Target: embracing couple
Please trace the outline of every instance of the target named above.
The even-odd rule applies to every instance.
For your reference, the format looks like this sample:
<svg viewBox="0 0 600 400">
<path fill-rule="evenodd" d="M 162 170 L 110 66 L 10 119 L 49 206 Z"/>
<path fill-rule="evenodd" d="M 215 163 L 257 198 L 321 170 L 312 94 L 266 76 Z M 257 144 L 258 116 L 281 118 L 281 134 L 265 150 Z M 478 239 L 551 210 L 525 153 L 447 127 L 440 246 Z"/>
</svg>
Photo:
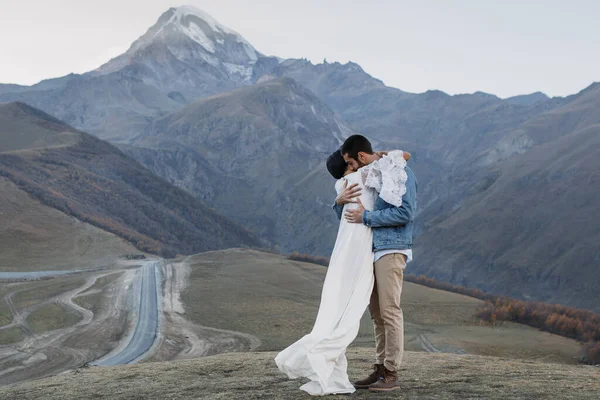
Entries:
<svg viewBox="0 0 600 400">
<path fill-rule="evenodd" d="M 333 207 L 341 223 L 323 287 L 320 306 L 313 331 L 278 354 L 275 360 L 280 370 L 293 379 L 302 377 L 310 380 L 300 388 L 312 395 L 353 393 L 357 389 L 367 389 L 371 391 L 390 391 L 400 387 L 398 373 L 403 354 L 404 334 L 401 298 L 404 269 L 412 257 L 412 241 L 417 190 L 417 183 L 414 173 L 405 165 L 411 154 L 402 151 L 374 152 L 368 139 L 360 135 L 353 135 L 346 140 L 340 149 L 331 154 L 327 161 L 327 169 L 336 180 L 337 197 Z M 376 345 L 376 356 L 373 371 L 367 378 L 350 383 L 347 373 L 346 349 L 358 335 L 361 317 L 368 306 L 374 324 Z"/>
</svg>

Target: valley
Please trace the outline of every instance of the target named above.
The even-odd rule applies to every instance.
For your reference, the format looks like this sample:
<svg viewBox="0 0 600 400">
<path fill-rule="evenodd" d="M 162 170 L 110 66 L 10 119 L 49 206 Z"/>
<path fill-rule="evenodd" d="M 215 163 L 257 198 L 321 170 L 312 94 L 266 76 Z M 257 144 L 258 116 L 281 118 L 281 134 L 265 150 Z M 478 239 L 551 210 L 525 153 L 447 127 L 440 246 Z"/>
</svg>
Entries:
<svg viewBox="0 0 600 400">
<path fill-rule="evenodd" d="M 503 99 L 485 92 L 451 95 L 435 90 L 415 94 L 388 86 L 353 62 L 314 63 L 304 58 L 281 58 L 262 53 L 240 34 L 192 5 L 170 8 L 123 53 L 88 72 L 49 79 L 30 86 L 0 84 L 0 398 L 58 398 L 65 394 L 87 398 L 96 395 L 111 399 L 171 395 L 175 398 L 235 397 L 251 388 L 252 398 L 287 398 L 298 382 L 289 382 L 274 370 L 273 356 L 311 330 L 316 315 L 326 268 L 286 257 L 292 252 L 329 257 L 339 224 L 332 209 L 335 183 L 325 168 L 325 159 L 349 136 L 359 132 L 369 137 L 377 150 L 404 149 L 413 154 L 409 164 L 419 180 L 414 255 L 407 272 L 502 296 L 599 311 L 600 207 L 597 197 L 600 174 L 600 83 L 594 83 L 567 97 L 550 97 L 540 92 Z M 408 396 L 527 398 L 594 398 L 598 391 L 598 368 L 579 366 L 591 352 L 574 340 L 503 320 L 486 323 L 476 315 L 487 303 L 475 298 L 406 282 L 402 298 L 405 319 L 406 385 Z M 359 375 L 372 358 L 373 328 L 367 312 L 349 352 L 351 375 Z M 564 318 L 556 326 L 576 339 L 583 322 L 553 313 L 548 318 Z M 600 350 L 596 332 L 589 341 Z"/>
<path fill-rule="evenodd" d="M 155 340 L 158 321 L 158 281 L 150 282 L 155 294 L 153 298 L 142 291 L 148 284 L 147 276 L 155 277 L 147 271 L 158 269 L 157 262 L 149 261 L 140 265 L 124 262 L 90 271 L 81 270 L 67 274 L 48 275 L 41 280 L 31 280 L 30 274 L 4 276 L 0 272 L 1 293 L 10 313 L 3 313 L 7 323 L 0 327 L 0 383 L 4 384 L 54 374 L 69 369 L 78 368 L 98 359 L 99 365 L 115 365 L 130 362 L 146 354 Z M 151 336 L 145 343 L 137 338 L 147 332 Z M 99 360 L 99 358 L 114 348 L 113 352 Z M 154 324 L 155 330 L 147 329 Z"/>
<path fill-rule="evenodd" d="M 132 363 L 196 358 L 232 352 L 280 350 L 310 331 L 320 302 L 320 292 L 326 270 L 323 266 L 288 260 L 285 256 L 245 249 L 232 249 L 203 253 L 175 260 L 121 260 L 111 266 L 90 271 L 83 270 L 33 281 L 13 276 L 8 279 L 0 274 L 2 303 L 0 311 L 0 384 L 6 384 L 50 375 L 87 366 L 95 369 Z M 494 327 L 481 323 L 475 315 L 484 302 L 469 297 L 405 282 L 403 298 L 407 351 L 479 355 L 564 364 L 580 364 L 581 348 L 576 341 L 508 322 Z M 353 348 L 373 348 L 373 330 L 366 313 Z"/>
<path fill-rule="evenodd" d="M 260 351 L 280 350 L 311 331 L 319 305 L 322 285 L 327 269 L 318 265 L 292 261 L 282 256 L 251 250 L 234 249 L 199 254 L 188 259 L 190 270 L 188 289 L 183 292 L 182 299 L 186 318 L 195 323 L 251 334 L 261 339 Z M 484 325 L 475 315 L 484 302 L 473 298 L 405 282 L 402 298 L 405 321 L 405 348 L 410 351 L 417 351 L 471 354 L 572 364 L 580 363 L 581 347 L 576 341 L 542 332 L 529 327 L 510 323 L 495 327 Z M 367 311 L 361 323 L 361 328 L 353 346 L 373 348 L 374 344 L 373 328 Z"/>
<path fill-rule="evenodd" d="M 213 398 L 216 388 L 210 374 L 216 373 L 237 382 L 242 386 L 219 385 L 220 390 L 249 390 L 253 397 L 265 392 L 272 396 L 294 396 L 299 382 L 285 379 L 276 371 L 273 351 L 289 344 L 310 330 L 319 304 L 320 289 L 326 269 L 321 266 L 289 260 L 281 255 L 243 249 L 230 249 L 199 254 L 172 261 L 124 262 L 110 270 L 70 278 L 60 277 L 42 281 L 1 285 L 4 294 L 35 289 L 48 297 L 34 305 L 26 296 L 18 299 L 16 308 L 28 312 L 21 306 L 40 307 L 44 304 L 84 304 L 85 308 L 76 308 L 83 318 L 69 328 L 60 328 L 44 333 L 36 333 L 22 342 L 0 347 L 0 382 L 9 383 L 66 372 L 53 377 L 0 387 L 0 395 L 22 398 L 88 397 L 93 391 L 107 398 L 130 398 L 133 394 L 151 398 L 168 394 L 182 398 Z M 578 344 L 574 341 L 513 324 L 492 327 L 480 324 L 473 315 L 482 302 L 469 297 L 406 283 L 403 304 L 406 320 L 406 355 L 402 373 L 405 392 L 421 395 L 440 393 L 451 395 L 476 392 L 489 398 L 510 393 L 516 398 L 577 390 L 580 398 L 593 398 L 598 381 L 597 368 L 578 366 Z M 348 352 L 351 377 L 360 376 L 371 361 L 373 343 L 371 325 L 365 318 L 359 336 Z M 158 307 L 145 312 L 144 301 L 144 285 L 150 276 L 158 284 L 160 275 L 164 278 L 159 293 Z M 158 332 L 147 354 L 136 335 L 153 331 L 152 313 L 159 309 Z M 89 363 L 103 346 L 105 354 L 110 340 L 114 349 L 101 358 Z M 50 391 L 55 384 L 61 386 L 60 394 Z M 135 348 L 140 349 L 142 358 L 134 356 Z M 136 365 L 109 367 L 130 362 Z M 123 378 L 130 382 L 123 387 Z M 96 294 L 103 300 L 94 301 Z"/>
<path fill-rule="evenodd" d="M 419 179 L 419 201 L 415 247 L 415 271 L 436 279 L 523 299 L 553 302 L 598 311 L 595 238 L 598 233 L 597 224 L 587 224 L 588 216 L 599 214 L 593 188 L 600 167 L 594 155 L 598 147 L 598 83 L 569 96 L 552 98 L 540 92 L 503 99 L 485 92 L 451 95 L 434 89 L 418 94 L 387 86 L 355 62 L 315 64 L 303 58 L 284 59 L 264 54 L 238 33 L 193 6 L 170 8 L 125 52 L 90 72 L 49 79 L 32 86 L 0 85 L 0 102 L 17 102 L 44 123 L 25 127 L 30 134 L 0 140 L 1 151 L 14 153 L 0 158 L 3 176 L 48 205 L 126 240 L 141 250 L 169 257 L 244 245 L 327 257 L 338 225 L 330 209 L 334 184 L 323 167 L 325 157 L 355 131 L 367 135 L 379 149 L 406 149 L 414 155 L 409 164 Z M 4 127 L 23 132 L 25 118 L 4 110 Z M 45 169 L 52 168 L 55 179 L 48 180 L 65 199 L 45 189 Z M 568 214 L 567 234 L 560 218 L 554 218 L 557 205 Z M 41 134 L 40 125 L 57 130 L 50 141 Z M 216 225 L 228 228 L 204 235 L 205 230 Z M 89 163 L 79 157 L 91 152 L 96 161 Z M 136 211 L 134 205 L 140 202 L 152 210 Z M 77 132 L 81 130 L 109 143 L 99 141 Z M 46 148 L 44 157 L 31 154 Z M 166 200 L 161 193 L 174 194 Z"/>
<path fill-rule="evenodd" d="M 94 362 L 93 365 L 106 366 L 127 364 L 134 362 L 142 357 L 151 350 L 154 344 L 159 331 L 160 311 L 160 302 L 162 298 L 162 282 L 161 269 L 162 261 L 151 261 L 146 263 L 140 268 L 139 273 L 142 276 L 137 279 L 135 287 L 133 304 L 136 317 L 134 324 L 134 328 L 126 341 L 123 342 L 126 344 L 123 348 L 118 348 L 101 359 Z"/>
</svg>

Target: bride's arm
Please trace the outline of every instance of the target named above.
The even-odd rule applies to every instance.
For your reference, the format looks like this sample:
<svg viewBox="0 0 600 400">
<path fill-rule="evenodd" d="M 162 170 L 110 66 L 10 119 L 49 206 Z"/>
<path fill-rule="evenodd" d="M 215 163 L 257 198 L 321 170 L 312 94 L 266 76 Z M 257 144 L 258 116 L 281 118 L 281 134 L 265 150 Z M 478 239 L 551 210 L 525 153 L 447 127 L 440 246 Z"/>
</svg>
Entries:
<svg viewBox="0 0 600 400">
<path fill-rule="evenodd" d="M 406 185 L 407 176 L 405 169 L 407 164 L 406 160 L 410 158 L 410 153 L 399 150 L 395 150 L 389 152 L 386 156 L 360 169 L 363 183 L 365 187 L 375 190 L 384 201 L 397 207 L 402 206 L 402 197 L 406 191 Z"/>
</svg>

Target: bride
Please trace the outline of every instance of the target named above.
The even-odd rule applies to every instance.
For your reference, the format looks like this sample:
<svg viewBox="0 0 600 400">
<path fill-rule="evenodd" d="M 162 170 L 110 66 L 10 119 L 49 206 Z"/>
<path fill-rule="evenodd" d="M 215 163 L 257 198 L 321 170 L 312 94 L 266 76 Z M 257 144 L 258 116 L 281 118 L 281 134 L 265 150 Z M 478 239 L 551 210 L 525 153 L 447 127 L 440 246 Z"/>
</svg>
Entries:
<svg viewBox="0 0 600 400">
<path fill-rule="evenodd" d="M 318 314 L 313 328 L 311 332 L 278 354 L 275 360 L 279 369 L 293 379 L 303 377 L 311 380 L 300 388 L 312 395 L 343 394 L 353 393 L 355 389 L 349 380 L 347 373 L 346 349 L 357 336 L 361 318 L 368 305 L 374 283 L 372 240 L 372 229 L 362 224 L 351 224 L 342 217 L 323 287 Z M 327 159 L 327 169 L 337 180 L 335 187 L 338 194 L 349 187 L 366 210 L 372 210 L 379 192 L 387 192 L 385 186 L 391 184 L 403 186 L 406 181 L 405 166 L 411 154 L 400 151 L 392 151 L 388 153 L 378 153 L 380 159 L 356 171 L 345 161 L 340 151 L 336 151 Z M 356 203 L 344 205 L 344 211 L 358 207 Z M 387 201 L 401 202 L 401 198 Z"/>
</svg>

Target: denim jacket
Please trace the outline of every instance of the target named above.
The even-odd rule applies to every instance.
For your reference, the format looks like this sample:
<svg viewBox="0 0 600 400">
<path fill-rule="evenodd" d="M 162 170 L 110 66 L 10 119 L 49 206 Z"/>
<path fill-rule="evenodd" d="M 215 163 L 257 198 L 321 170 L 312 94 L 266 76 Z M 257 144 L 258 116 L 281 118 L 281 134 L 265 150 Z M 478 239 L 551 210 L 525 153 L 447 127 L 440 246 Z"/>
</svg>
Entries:
<svg viewBox="0 0 600 400">
<path fill-rule="evenodd" d="M 412 170 L 408 167 L 405 168 L 408 178 L 406 184 L 407 191 L 402 198 L 402 205 L 397 207 L 386 202 L 379 197 L 377 199 L 373 211 L 365 211 L 363 215 L 363 223 L 373 228 L 373 251 L 396 249 L 401 250 L 411 249 L 413 244 L 413 238 L 414 218 L 417 206 L 416 199 L 418 187 L 418 183 Z M 339 219 L 341 219 L 343 207 L 335 204 L 333 207 L 336 212 Z"/>
</svg>

